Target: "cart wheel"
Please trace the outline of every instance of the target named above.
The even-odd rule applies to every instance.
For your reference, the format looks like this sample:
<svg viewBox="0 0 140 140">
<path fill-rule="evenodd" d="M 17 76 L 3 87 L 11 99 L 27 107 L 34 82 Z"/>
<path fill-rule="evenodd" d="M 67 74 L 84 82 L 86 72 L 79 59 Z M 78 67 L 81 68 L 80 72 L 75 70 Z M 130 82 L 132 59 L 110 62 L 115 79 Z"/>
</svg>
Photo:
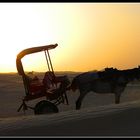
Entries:
<svg viewBox="0 0 140 140">
<path fill-rule="evenodd" d="M 39 114 L 37 115 L 42 114 L 47 114 L 54 113 L 58 113 L 59 111 L 56 105 L 51 102 L 47 101 L 48 100 L 43 100 L 39 102 L 38 102 L 35 107 L 34 110 L 34 112 L 36 115 Z"/>
</svg>

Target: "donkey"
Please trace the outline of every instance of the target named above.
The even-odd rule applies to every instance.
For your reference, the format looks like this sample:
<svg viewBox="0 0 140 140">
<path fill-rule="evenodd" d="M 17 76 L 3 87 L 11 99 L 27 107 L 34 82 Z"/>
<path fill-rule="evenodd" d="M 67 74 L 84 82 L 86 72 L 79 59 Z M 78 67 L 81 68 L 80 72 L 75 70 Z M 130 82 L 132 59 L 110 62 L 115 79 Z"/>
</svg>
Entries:
<svg viewBox="0 0 140 140">
<path fill-rule="evenodd" d="M 115 104 L 119 104 L 120 102 L 120 98 L 122 93 L 125 89 L 128 83 L 134 80 L 135 79 L 139 80 L 140 78 L 140 67 L 131 69 L 124 70 L 120 70 L 112 68 L 105 68 L 105 70 L 104 71 L 90 72 L 85 72 L 80 74 L 73 78 L 73 79 L 70 86 L 69 85 L 69 89 L 72 89 L 73 92 L 79 89 L 80 93 L 80 95 L 77 100 L 76 103 L 76 108 L 78 111 L 81 107 L 82 101 L 87 93 L 91 91 L 102 94 L 108 93 L 112 93 L 115 94 Z"/>
</svg>

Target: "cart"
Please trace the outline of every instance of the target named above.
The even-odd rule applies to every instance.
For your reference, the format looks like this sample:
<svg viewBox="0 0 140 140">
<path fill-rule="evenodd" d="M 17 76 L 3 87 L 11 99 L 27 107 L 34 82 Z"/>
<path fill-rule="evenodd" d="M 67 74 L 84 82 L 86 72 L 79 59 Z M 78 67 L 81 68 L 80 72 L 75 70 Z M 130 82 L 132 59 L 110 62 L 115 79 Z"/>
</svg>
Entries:
<svg viewBox="0 0 140 140">
<path fill-rule="evenodd" d="M 68 79 L 67 75 L 57 76 L 55 75 L 52 64 L 49 52 L 49 50 L 54 49 L 59 45 L 57 44 L 53 44 L 49 45 L 41 46 L 29 48 L 22 51 L 17 55 L 16 64 L 17 70 L 19 75 L 22 76 L 24 86 L 25 90 L 25 95 L 22 99 L 22 102 L 20 106 L 17 111 L 23 110 L 24 112 L 24 114 L 27 109 L 32 109 L 34 112 L 34 114 L 41 114 L 58 113 L 59 111 L 57 106 L 62 103 L 69 105 L 68 100 L 66 92 L 67 88 L 70 83 L 69 79 Z M 44 52 L 46 60 L 48 69 L 46 71 L 43 78 L 40 83 L 40 81 L 38 77 L 36 75 L 35 77 L 31 79 L 25 72 L 23 67 L 21 59 L 26 55 L 34 53 L 38 53 L 39 52 Z M 38 102 L 36 104 L 34 107 L 27 105 L 27 102 L 35 99 L 42 98 L 40 97 L 45 97 L 45 99 Z"/>
</svg>

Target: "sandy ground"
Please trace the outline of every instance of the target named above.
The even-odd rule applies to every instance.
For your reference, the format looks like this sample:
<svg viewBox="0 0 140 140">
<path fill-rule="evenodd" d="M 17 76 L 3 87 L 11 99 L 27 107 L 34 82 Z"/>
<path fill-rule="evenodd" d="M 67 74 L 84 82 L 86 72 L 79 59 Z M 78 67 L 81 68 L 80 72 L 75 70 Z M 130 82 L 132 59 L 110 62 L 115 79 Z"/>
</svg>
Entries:
<svg viewBox="0 0 140 140">
<path fill-rule="evenodd" d="M 62 104 L 58 106 L 60 112 L 55 114 L 49 115 L 43 115 L 35 116 L 32 110 L 27 110 L 25 117 L 23 112 L 16 112 L 21 103 L 21 100 L 24 95 L 24 90 L 21 77 L 15 74 L 0 74 L 0 133 L 0 137 L 5 136 L 48 136 L 52 137 L 57 136 L 63 137 L 64 136 L 72 137 L 79 136 L 85 137 L 91 136 L 95 137 L 114 136 L 139 136 L 140 134 L 140 90 L 140 83 L 134 84 L 129 84 L 121 98 L 121 102 L 118 106 L 114 104 L 114 95 L 110 94 L 100 95 L 102 94 L 94 94 L 91 92 L 87 95 L 83 101 L 82 107 L 80 111 L 75 110 L 75 102 L 79 95 L 78 91 L 74 93 L 69 91 L 67 93 L 69 101 L 69 106 Z M 42 99 L 32 101 L 27 104 L 34 106 L 37 102 Z"/>
<path fill-rule="evenodd" d="M 125 103 L 118 105 L 105 106 L 95 108 L 91 107 L 77 111 L 67 111 L 56 114 L 49 115 L 49 116 L 45 115 L 35 116 L 26 116 L 3 119 L 0 122 L 0 136 L 22 136 L 22 137 L 26 136 L 26 137 L 30 136 L 59 137 L 85 137 L 112 137 L 110 136 L 118 137 L 125 136 L 123 137 L 140 136 L 140 101 L 136 101 L 138 102 Z"/>
</svg>

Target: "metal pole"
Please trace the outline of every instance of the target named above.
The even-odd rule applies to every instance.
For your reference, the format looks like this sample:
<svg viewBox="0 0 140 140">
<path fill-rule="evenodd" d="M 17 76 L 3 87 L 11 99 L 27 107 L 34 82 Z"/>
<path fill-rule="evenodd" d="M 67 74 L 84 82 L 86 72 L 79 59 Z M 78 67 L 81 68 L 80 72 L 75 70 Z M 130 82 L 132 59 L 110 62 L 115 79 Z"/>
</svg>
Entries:
<svg viewBox="0 0 140 140">
<path fill-rule="evenodd" d="M 45 52 L 44 50 L 47 63 L 48 68 L 49 72 L 50 70 L 49 62 L 47 57 L 46 50 Z"/>
<path fill-rule="evenodd" d="M 50 64 L 53 74 L 54 72 L 52 64 L 49 53 L 48 49 L 47 52 Z"/>
<path fill-rule="evenodd" d="M 52 64 L 49 53 L 48 49 L 47 52 L 50 64 L 51 68 L 54 78 L 55 79 L 56 78 L 54 72 Z M 53 83 L 55 84 L 55 87 L 57 87 L 57 83 Z"/>
</svg>

